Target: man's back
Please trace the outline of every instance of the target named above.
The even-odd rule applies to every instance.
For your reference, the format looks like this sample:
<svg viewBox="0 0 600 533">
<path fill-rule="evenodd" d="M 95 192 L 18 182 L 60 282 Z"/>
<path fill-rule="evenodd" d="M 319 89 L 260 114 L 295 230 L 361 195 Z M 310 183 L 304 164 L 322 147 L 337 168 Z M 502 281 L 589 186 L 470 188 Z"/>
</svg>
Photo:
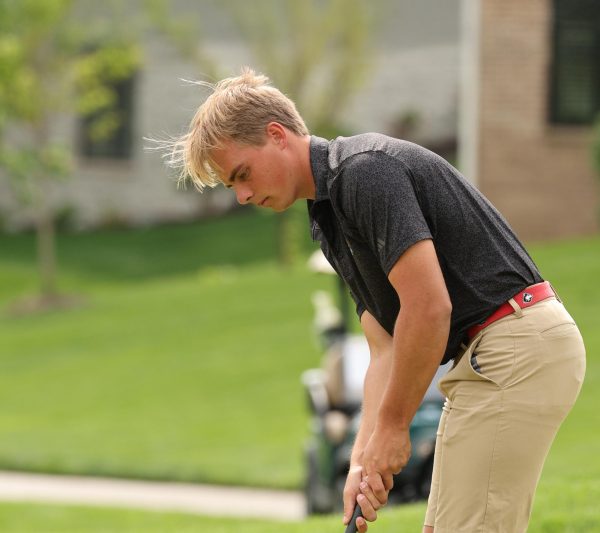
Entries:
<svg viewBox="0 0 600 533">
<path fill-rule="evenodd" d="M 341 274 L 347 281 L 356 300 L 373 314 L 391 335 L 399 308 L 396 295 L 387 278 L 387 274 L 405 250 L 420 239 L 432 238 L 453 306 L 450 340 L 444 361 L 454 356 L 469 326 L 481 321 L 503 302 L 525 287 L 542 280 L 537 268 L 503 217 L 459 172 L 442 158 L 419 145 L 371 133 L 348 138 L 339 138 L 329 142 L 313 136 L 311 144 L 311 159 L 317 187 L 324 194 L 312 203 L 311 212 L 319 226 L 338 224 L 348 247 L 344 243 L 326 242 L 324 246 L 326 254 L 339 256 Z M 336 222 L 322 213 L 327 209 L 328 199 Z"/>
</svg>

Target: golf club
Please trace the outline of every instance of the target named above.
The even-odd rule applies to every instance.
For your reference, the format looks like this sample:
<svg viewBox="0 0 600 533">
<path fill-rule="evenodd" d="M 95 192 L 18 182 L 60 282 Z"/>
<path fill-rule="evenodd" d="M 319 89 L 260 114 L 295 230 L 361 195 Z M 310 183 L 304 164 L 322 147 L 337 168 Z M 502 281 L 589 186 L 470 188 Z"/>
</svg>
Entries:
<svg viewBox="0 0 600 533">
<path fill-rule="evenodd" d="M 356 521 L 358 517 L 363 517 L 362 512 L 360 507 L 357 502 L 355 506 L 353 514 L 351 519 L 346 528 L 345 533 L 356 533 L 358 530 L 356 525 Z"/>
</svg>

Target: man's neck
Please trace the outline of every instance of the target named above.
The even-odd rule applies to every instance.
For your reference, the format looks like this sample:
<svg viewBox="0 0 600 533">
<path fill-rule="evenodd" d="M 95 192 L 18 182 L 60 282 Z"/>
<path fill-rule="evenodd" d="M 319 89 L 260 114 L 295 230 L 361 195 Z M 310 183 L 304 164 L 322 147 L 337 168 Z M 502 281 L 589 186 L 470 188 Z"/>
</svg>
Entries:
<svg viewBox="0 0 600 533">
<path fill-rule="evenodd" d="M 315 199 L 316 193 L 315 181 L 313 176 L 310 158 L 310 135 L 306 135 L 301 137 L 297 137 L 297 147 L 298 177 L 300 184 L 298 191 L 298 199 Z"/>
</svg>

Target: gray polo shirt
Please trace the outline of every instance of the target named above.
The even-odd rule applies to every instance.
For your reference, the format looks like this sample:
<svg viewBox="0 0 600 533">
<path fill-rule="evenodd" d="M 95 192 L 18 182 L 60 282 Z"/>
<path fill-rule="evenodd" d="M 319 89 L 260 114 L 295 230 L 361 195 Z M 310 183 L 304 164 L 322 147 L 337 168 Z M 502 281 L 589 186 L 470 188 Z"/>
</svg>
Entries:
<svg viewBox="0 0 600 533">
<path fill-rule="evenodd" d="M 347 285 L 356 304 L 359 316 L 367 309 L 391 336 L 401 303 L 387 276 L 401 255 L 412 245 L 424 239 L 432 239 L 453 307 L 449 339 L 442 363 L 454 357 L 470 326 L 482 321 L 504 302 L 529 285 L 543 280 L 536 266 L 506 221 L 481 193 L 444 159 L 419 145 L 371 133 L 348 138 L 338 138 L 330 142 L 318 137 L 311 137 L 310 157 L 316 188 L 316 199 L 307 201 L 313 239 L 318 240 L 326 257 Z"/>
</svg>

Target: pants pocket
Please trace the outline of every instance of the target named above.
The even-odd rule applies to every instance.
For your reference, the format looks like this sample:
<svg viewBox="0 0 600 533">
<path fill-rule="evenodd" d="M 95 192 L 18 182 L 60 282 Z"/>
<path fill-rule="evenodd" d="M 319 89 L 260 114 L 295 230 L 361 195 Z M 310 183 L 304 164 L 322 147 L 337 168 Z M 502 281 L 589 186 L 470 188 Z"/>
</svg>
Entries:
<svg viewBox="0 0 600 533">
<path fill-rule="evenodd" d="M 473 370 L 479 374 L 482 374 L 482 371 L 477 360 L 477 355 L 475 354 L 474 353 L 471 357 L 471 366 Z"/>
<path fill-rule="evenodd" d="M 455 360 L 452 368 L 438 383 L 438 388 L 443 395 L 453 401 L 457 392 L 457 387 L 462 383 L 466 381 L 484 381 L 485 378 L 476 373 L 471 367 L 470 360 L 481 338 L 477 337 L 469 346 L 465 348 L 463 352 L 458 355 Z"/>
<path fill-rule="evenodd" d="M 558 338 L 572 335 L 577 329 L 577 327 L 574 322 L 566 322 L 551 327 L 540 332 L 541 339 L 547 339 Z"/>
<path fill-rule="evenodd" d="M 497 327 L 491 326 L 488 331 L 484 331 L 481 340 L 469 358 L 469 366 L 474 373 L 502 388 L 511 382 L 515 370 L 516 358 L 516 353 L 514 337 L 508 327 L 504 324 L 498 324 Z"/>
</svg>

